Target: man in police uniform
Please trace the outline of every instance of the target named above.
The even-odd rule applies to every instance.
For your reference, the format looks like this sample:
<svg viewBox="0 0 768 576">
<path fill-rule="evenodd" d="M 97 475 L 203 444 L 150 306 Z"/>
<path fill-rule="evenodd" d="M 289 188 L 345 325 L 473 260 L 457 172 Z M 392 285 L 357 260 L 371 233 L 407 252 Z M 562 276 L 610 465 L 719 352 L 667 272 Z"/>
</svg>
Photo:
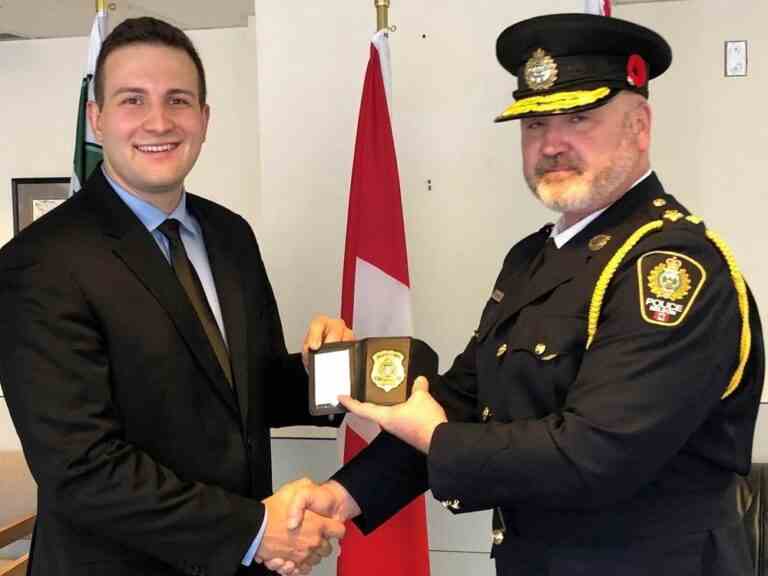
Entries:
<svg viewBox="0 0 768 576">
<path fill-rule="evenodd" d="M 580 14 L 560 14 L 529 19 L 507 28 L 496 41 L 500 64 L 519 79 L 515 102 L 497 120 L 520 119 L 525 176 L 536 197 L 562 217 L 514 246 L 508 254 L 475 333 L 450 370 L 430 385 L 421 380 L 408 402 L 390 409 L 343 399 L 350 411 L 378 421 L 387 432 L 318 491 L 304 493 L 294 512 L 306 507 L 355 519 L 363 531 L 370 531 L 427 486 L 455 513 L 494 508 L 493 551 L 499 574 L 567 576 L 675 574 L 733 576 L 751 573 L 750 555 L 736 507 L 735 480 L 749 470 L 754 427 L 763 379 L 764 352 L 757 308 L 726 244 L 664 189 L 649 163 L 651 112 L 648 102 L 648 80 L 662 74 L 672 62 L 667 42 L 652 30 L 616 19 Z"/>
</svg>

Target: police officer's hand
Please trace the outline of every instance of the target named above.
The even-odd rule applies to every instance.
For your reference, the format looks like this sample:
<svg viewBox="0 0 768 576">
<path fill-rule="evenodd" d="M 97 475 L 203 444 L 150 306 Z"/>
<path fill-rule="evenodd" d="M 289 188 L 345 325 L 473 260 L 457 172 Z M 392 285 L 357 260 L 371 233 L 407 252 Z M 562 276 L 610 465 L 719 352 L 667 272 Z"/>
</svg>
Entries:
<svg viewBox="0 0 768 576">
<path fill-rule="evenodd" d="M 369 403 L 362 403 L 347 396 L 339 396 L 339 401 L 351 412 L 361 417 L 372 420 L 378 424 L 385 430 L 423 452 L 428 453 L 434 431 L 439 424 L 448 421 L 442 406 L 428 393 L 429 385 L 427 379 L 419 376 L 414 383 L 411 395 L 406 402 L 395 406 L 381 406 Z"/>
</svg>

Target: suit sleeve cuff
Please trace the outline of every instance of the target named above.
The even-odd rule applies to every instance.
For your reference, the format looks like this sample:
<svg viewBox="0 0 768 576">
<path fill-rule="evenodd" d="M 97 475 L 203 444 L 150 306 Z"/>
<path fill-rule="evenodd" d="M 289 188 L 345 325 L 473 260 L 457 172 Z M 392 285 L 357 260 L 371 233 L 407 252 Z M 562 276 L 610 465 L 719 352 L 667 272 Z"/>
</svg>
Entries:
<svg viewBox="0 0 768 576">
<path fill-rule="evenodd" d="M 260 529 L 242 560 L 241 564 L 244 566 L 250 566 L 260 546 L 263 539 L 267 524 L 268 518 L 268 513 L 265 507 L 264 514 L 264 518 Z"/>
</svg>

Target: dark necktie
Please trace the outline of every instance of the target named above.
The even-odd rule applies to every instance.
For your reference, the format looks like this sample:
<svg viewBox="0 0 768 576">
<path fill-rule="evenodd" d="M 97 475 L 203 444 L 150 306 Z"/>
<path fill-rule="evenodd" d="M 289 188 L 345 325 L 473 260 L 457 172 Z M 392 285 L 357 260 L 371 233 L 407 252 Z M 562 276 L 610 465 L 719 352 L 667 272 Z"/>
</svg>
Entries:
<svg viewBox="0 0 768 576">
<path fill-rule="evenodd" d="M 554 241 L 553 237 L 549 237 L 546 241 L 541 251 L 534 258 L 530 267 L 529 277 L 533 278 L 536 273 L 545 265 L 548 260 L 550 261 L 557 253 L 558 249 Z"/>
<path fill-rule="evenodd" d="M 232 378 L 231 367 L 228 352 L 221 333 L 205 295 L 203 288 L 198 276 L 189 260 L 180 236 L 179 221 L 175 219 L 167 219 L 158 228 L 167 238 L 169 242 L 172 267 L 179 281 L 187 295 L 196 313 L 210 342 L 216 357 L 228 381 L 232 386 Z"/>
</svg>

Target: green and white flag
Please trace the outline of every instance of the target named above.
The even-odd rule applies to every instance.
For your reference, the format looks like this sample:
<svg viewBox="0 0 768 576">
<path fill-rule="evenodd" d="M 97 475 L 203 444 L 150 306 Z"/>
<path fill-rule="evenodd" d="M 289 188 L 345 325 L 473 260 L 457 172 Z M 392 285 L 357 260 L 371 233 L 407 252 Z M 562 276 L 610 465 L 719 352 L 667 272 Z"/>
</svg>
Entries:
<svg viewBox="0 0 768 576">
<path fill-rule="evenodd" d="M 102 148 L 96 141 L 87 119 L 87 101 L 95 99 L 94 94 L 93 80 L 96 64 L 103 40 L 106 34 L 107 22 L 107 10 L 98 10 L 90 34 L 87 70 L 82 82 L 79 102 L 77 128 L 74 156 L 73 174 L 71 180 L 71 194 L 78 192 L 93 170 L 102 159 Z"/>
</svg>

